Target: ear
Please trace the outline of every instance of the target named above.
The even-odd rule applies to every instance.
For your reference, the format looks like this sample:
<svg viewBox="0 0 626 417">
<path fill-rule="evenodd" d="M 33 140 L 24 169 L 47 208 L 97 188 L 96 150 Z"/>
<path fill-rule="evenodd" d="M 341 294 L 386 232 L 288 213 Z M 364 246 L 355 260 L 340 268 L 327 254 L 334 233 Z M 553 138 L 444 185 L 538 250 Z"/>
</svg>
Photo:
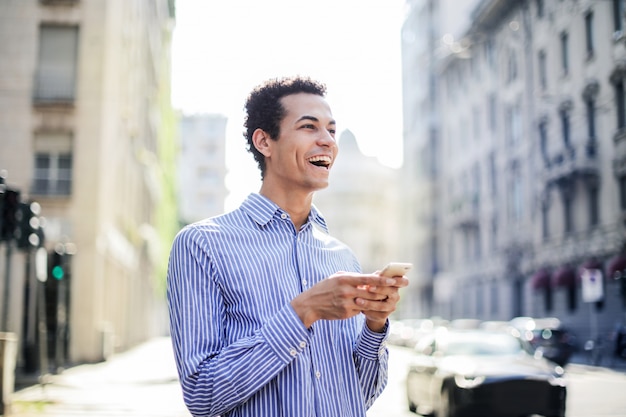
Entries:
<svg viewBox="0 0 626 417">
<path fill-rule="evenodd" d="M 272 141 L 270 137 L 266 132 L 259 128 L 254 131 L 252 137 L 252 141 L 256 149 L 267 158 L 271 155 L 271 143 Z"/>
</svg>

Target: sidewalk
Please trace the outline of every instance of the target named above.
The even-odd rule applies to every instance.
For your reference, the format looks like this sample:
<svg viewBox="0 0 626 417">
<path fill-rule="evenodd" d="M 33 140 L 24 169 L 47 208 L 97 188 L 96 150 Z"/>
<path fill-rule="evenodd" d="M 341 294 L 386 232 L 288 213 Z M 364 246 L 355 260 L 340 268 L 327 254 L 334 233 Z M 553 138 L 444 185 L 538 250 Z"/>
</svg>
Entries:
<svg viewBox="0 0 626 417">
<path fill-rule="evenodd" d="M 82 365 L 70 368 L 58 375 L 52 375 L 47 385 L 34 385 L 15 392 L 12 398 L 12 404 L 6 417 L 121 417 L 186 417 L 190 416 L 183 402 L 174 362 L 170 339 L 165 337 L 150 340 L 126 352 L 114 356 L 102 363 Z"/>
<path fill-rule="evenodd" d="M 577 352 L 572 357 L 569 364 L 566 367 L 566 369 L 574 369 L 591 371 L 594 370 L 603 370 L 626 373 L 626 360 L 614 356 L 610 354 L 604 354 L 599 365 L 594 365 L 590 364 L 590 360 L 587 354 L 581 352 Z"/>
</svg>

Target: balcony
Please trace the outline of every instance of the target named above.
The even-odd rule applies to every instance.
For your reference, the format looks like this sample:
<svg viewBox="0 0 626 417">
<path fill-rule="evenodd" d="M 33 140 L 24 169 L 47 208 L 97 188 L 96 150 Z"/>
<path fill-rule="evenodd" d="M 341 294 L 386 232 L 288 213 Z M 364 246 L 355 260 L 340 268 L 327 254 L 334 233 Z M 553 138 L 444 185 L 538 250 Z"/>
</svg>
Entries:
<svg viewBox="0 0 626 417">
<path fill-rule="evenodd" d="M 45 74 L 38 76 L 35 80 L 35 88 L 33 96 L 33 103 L 36 105 L 73 105 L 75 101 L 75 82 L 73 77 L 68 77 L 58 76 L 55 74 Z"/>
<path fill-rule="evenodd" d="M 555 155 L 550 161 L 550 163 L 544 171 L 544 176 L 546 184 L 551 185 L 571 181 L 578 177 L 585 178 L 591 178 L 598 177 L 600 172 L 599 162 L 597 156 L 597 145 L 593 140 L 589 142 L 566 148 Z"/>
<path fill-rule="evenodd" d="M 79 2 L 79 0 L 39 0 L 39 3 L 43 5 L 68 5 L 70 6 L 75 4 Z"/>
</svg>

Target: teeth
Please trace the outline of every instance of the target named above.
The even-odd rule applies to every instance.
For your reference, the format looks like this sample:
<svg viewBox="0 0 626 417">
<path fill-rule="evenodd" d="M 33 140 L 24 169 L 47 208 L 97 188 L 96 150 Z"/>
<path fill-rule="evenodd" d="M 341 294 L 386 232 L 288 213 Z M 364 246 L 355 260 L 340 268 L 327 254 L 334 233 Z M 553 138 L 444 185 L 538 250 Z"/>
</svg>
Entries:
<svg viewBox="0 0 626 417">
<path fill-rule="evenodd" d="M 323 162 L 329 164 L 330 164 L 331 160 L 331 158 L 327 156 L 316 156 L 309 159 L 309 162 Z"/>
</svg>

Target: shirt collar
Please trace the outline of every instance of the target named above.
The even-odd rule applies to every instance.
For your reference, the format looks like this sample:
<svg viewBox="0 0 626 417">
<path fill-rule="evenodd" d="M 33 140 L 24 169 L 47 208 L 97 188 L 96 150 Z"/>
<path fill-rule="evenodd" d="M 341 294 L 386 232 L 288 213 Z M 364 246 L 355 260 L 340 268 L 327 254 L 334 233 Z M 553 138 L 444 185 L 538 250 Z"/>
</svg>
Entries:
<svg viewBox="0 0 626 417">
<path fill-rule="evenodd" d="M 258 193 L 251 193 L 241 205 L 241 209 L 247 213 L 257 224 L 263 226 L 270 222 L 276 213 L 284 213 L 285 211 L 278 206 L 274 202 Z M 311 210 L 308 217 L 308 221 L 322 228 L 327 233 L 329 232 L 324 218 L 320 211 L 312 204 Z"/>
</svg>

